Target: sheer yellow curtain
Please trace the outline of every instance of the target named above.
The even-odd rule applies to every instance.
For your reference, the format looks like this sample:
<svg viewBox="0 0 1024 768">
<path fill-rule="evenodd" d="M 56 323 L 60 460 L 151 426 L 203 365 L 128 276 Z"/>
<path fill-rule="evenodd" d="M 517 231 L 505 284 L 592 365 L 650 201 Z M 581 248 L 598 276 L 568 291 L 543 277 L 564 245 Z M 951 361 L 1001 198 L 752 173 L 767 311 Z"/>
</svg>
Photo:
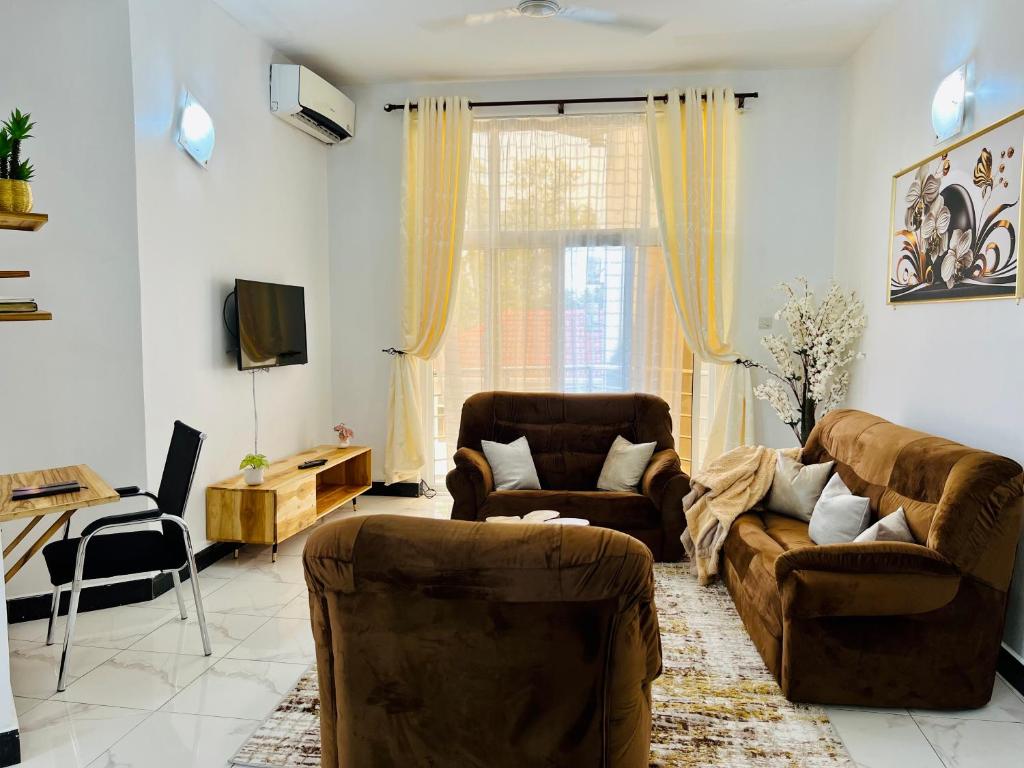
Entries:
<svg viewBox="0 0 1024 768">
<path fill-rule="evenodd" d="M 731 341 L 735 276 L 734 251 L 736 155 L 736 105 L 732 89 L 692 89 L 687 89 L 683 103 L 680 91 L 670 91 L 665 108 L 657 107 L 652 95 L 647 100 L 647 122 L 654 189 L 668 282 L 685 339 L 702 363 L 715 365 L 716 393 L 705 453 L 696 463 L 703 463 L 732 448 L 753 441 L 753 396 L 749 370 L 737 364 Z"/>
<path fill-rule="evenodd" d="M 403 261 L 402 354 L 395 355 L 389 397 L 389 419 L 384 461 L 386 483 L 418 480 L 428 460 L 421 412 L 420 361 L 432 359 L 439 351 L 446 332 L 456 296 L 462 253 L 467 183 L 472 140 L 472 117 L 467 98 L 420 98 L 417 111 L 405 105 L 403 131 L 402 249 Z"/>
</svg>

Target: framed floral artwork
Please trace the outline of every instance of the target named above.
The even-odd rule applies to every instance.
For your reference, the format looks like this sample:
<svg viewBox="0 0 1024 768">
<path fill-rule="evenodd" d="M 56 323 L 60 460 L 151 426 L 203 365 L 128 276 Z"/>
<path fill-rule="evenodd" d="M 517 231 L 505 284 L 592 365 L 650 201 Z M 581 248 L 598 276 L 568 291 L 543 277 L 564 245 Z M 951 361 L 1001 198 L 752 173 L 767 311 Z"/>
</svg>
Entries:
<svg viewBox="0 0 1024 768">
<path fill-rule="evenodd" d="M 1018 276 L 1018 234 L 1021 229 L 1021 204 L 1024 163 L 1024 109 L 945 148 L 922 161 L 895 174 L 892 183 L 888 302 L 892 304 L 1020 297 L 1024 286 Z"/>
</svg>

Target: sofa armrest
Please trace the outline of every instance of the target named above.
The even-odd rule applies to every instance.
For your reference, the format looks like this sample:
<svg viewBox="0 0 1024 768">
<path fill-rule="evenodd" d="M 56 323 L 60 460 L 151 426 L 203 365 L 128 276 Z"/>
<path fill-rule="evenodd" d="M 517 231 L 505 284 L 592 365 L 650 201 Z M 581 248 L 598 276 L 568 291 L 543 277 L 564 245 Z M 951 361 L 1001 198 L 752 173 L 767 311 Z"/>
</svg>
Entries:
<svg viewBox="0 0 1024 768">
<path fill-rule="evenodd" d="M 814 618 L 826 616 L 887 616 L 921 614 L 940 609 L 955 598 L 960 584 L 960 571 L 937 552 L 921 545 L 897 542 L 871 542 L 804 547 L 787 551 L 775 560 L 775 572 L 785 616 L 799 618 Z"/>
<path fill-rule="evenodd" d="M 454 456 L 455 467 L 446 476 L 446 485 L 453 498 L 452 519 L 477 520 L 477 512 L 494 488 L 493 473 L 485 457 L 481 452 L 463 446 L 457 450 Z"/>
<path fill-rule="evenodd" d="M 675 450 L 665 449 L 653 455 L 642 477 L 640 489 L 641 493 L 649 498 L 661 515 L 663 529 L 665 533 L 665 545 L 664 560 L 678 560 L 682 554 L 682 547 L 679 538 L 685 527 L 685 519 L 682 507 L 682 498 L 690 491 L 690 477 L 682 471 L 679 458 Z"/>
</svg>

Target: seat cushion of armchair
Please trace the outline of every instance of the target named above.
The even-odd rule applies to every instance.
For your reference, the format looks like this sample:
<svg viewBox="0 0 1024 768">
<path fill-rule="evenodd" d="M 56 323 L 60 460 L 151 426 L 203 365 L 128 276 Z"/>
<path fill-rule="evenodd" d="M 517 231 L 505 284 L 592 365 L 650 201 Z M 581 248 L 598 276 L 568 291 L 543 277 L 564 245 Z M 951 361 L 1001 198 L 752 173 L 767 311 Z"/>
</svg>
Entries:
<svg viewBox="0 0 1024 768">
<path fill-rule="evenodd" d="M 573 517 L 586 519 L 593 525 L 621 530 L 658 528 L 661 524 L 661 514 L 649 498 L 638 493 L 598 491 L 561 491 L 527 490 L 523 491 L 497 491 L 489 494 L 480 511 L 481 520 L 489 516 L 510 515 L 522 516 L 534 510 L 551 509 L 558 511 L 562 517 Z"/>
</svg>

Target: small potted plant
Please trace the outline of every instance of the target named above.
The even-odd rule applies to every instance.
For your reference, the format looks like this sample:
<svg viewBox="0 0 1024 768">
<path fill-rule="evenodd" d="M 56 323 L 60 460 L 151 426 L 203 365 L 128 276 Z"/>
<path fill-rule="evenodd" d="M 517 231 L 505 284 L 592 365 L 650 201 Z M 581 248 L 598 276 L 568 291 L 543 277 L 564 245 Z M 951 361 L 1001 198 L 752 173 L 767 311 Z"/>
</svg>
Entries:
<svg viewBox="0 0 1024 768">
<path fill-rule="evenodd" d="M 343 447 L 349 447 L 351 439 L 355 436 L 353 430 L 343 423 L 340 423 L 332 428 L 338 435 L 340 446 Z"/>
<path fill-rule="evenodd" d="M 269 462 L 263 454 L 247 454 L 240 463 L 239 468 L 244 470 L 244 478 L 247 485 L 253 486 L 262 484 L 264 481 L 264 470 L 270 466 Z"/>
<path fill-rule="evenodd" d="M 21 159 L 21 141 L 32 137 L 30 132 L 34 126 L 29 114 L 23 114 L 16 108 L 0 128 L 0 211 L 19 213 L 27 213 L 31 211 L 33 202 L 30 182 L 34 175 L 34 169 L 30 161 Z"/>
</svg>

